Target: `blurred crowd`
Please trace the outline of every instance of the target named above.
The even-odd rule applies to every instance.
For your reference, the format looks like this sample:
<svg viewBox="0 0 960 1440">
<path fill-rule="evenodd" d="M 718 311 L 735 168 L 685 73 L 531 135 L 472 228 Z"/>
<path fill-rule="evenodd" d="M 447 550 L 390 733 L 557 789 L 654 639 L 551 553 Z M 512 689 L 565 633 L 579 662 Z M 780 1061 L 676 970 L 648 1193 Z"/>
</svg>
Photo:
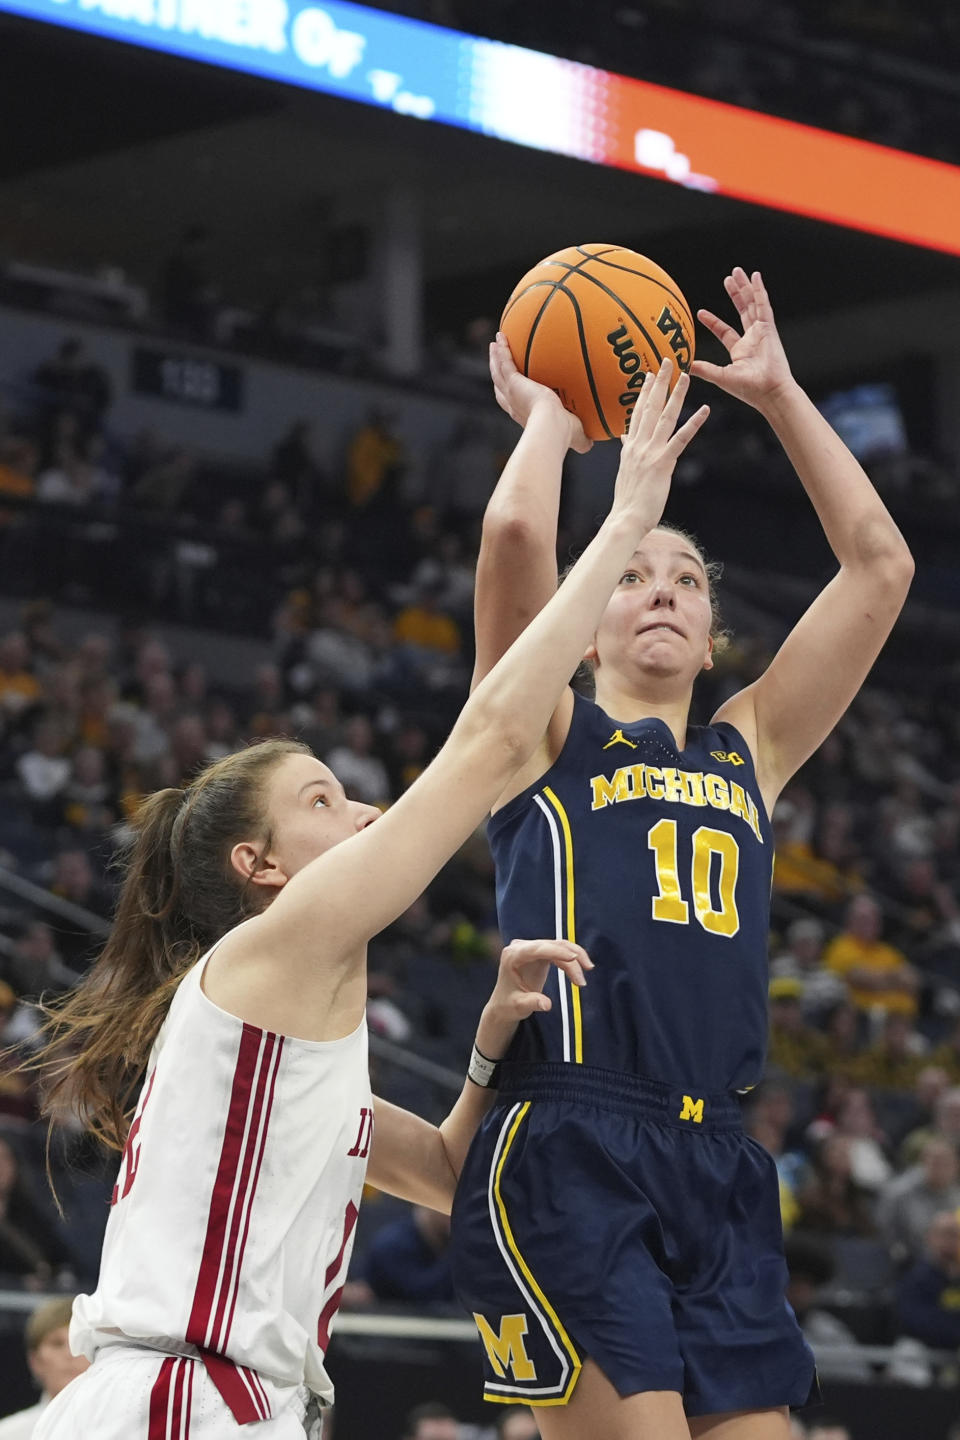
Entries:
<svg viewBox="0 0 960 1440">
<path fill-rule="evenodd" d="M 177 568 L 176 550 L 134 546 L 123 575 L 148 574 L 149 615 L 117 608 L 110 623 L 88 619 L 100 575 L 79 584 L 68 547 L 43 575 L 56 599 L 6 597 L 0 640 L 0 866 L 16 880 L 42 885 L 58 908 L 41 910 L 0 882 L 0 1046 L 10 1050 L 0 1074 L 0 1284 L 65 1288 L 94 1279 L 110 1169 L 63 1120 L 51 1161 L 68 1211 L 62 1224 L 45 1199 L 44 1146 L 34 1084 L 10 1066 L 36 1044 L 39 996 L 64 992 L 84 971 L 112 909 L 115 859 L 140 798 L 255 738 L 283 732 L 304 738 L 358 799 L 388 807 L 428 763 L 464 699 L 470 673 L 473 572 L 482 507 L 497 472 L 496 444 L 468 418 L 443 450 L 433 503 L 405 498 L 403 449 L 387 415 L 373 414 L 346 439 L 341 467 L 331 474 L 315 461 L 308 424 L 294 423 L 264 460 L 264 480 L 231 493 L 200 482 L 190 454 L 153 436 L 124 446 L 109 434 L 110 384 L 76 341 L 66 341 L 35 377 L 32 405 L 8 419 L 0 444 L 0 543 L 11 557 L 23 544 L 20 506 L 104 518 L 149 515 L 156 536 L 213 552 L 196 572 L 210 589 L 202 605 Z M 921 1381 L 935 1372 L 934 1352 L 960 1350 L 960 739 L 952 676 L 932 677 L 928 689 L 869 686 L 777 804 L 770 990 L 771 1040 L 767 1080 L 744 1103 L 750 1133 L 778 1160 L 794 1307 L 813 1338 L 847 1346 L 840 1373 L 869 1376 L 859 1343 L 897 1341 L 896 1373 Z M 461 1073 L 499 951 L 490 856 L 478 831 L 416 904 L 371 946 L 369 1021 L 373 1033 Z M 452 1304 L 444 1219 L 373 1195 L 365 1206 L 347 1304 Z M 703 683 L 698 719 L 755 676 L 768 661 L 771 637 L 742 633 Z M 232 625 L 235 590 L 260 616 L 260 662 L 231 668 L 212 663 L 209 630 Z M 384 1066 L 376 1081 L 394 1100 L 442 1114 L 448 1097 L 401 1070 Z M 205 621 L 202 634 L 168 621 Z M 565 528 L 561 551 L 584 538 Z"/>
</svg>

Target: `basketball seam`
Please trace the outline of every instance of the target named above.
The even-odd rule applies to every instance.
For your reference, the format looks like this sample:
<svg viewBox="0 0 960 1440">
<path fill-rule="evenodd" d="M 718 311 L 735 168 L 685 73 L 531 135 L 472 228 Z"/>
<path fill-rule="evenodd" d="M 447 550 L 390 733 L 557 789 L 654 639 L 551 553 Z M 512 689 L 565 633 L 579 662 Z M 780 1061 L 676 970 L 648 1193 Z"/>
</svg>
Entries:
<svg viewBox="0 0 960 1440">
<path fill-rule="evenodd" d="M 562 282 L 558 282 L 558 288 L 567 295 L 574 309 L 580 340 L 582 358 L 586 375 L 599 420 L 609 439 L 617 439 L 608 424 L 598 394 L 588 351 L 581 310 L 576 297 Z"/>
<path fill-rule="evenodd" d="M 523 370 L 524 375 L 528 374 L 530 352 L 534 333 L 542 317 L 560 282 L 543 280 L 532 282 L 509 300 L 500 320 L 501 327 L 515 304 L 532 289 L 544 284 L 552 285 L 551 293 L 545 300 L 534 321 L 527 339 Z M 568 273 L 577 272 L 591 259 L 598 257 L 587 253 L 579 246 L 575 249 L 586 257 L 576 265 L 550 257 L 540 263 L 541 266 L 547 264 L 556 264 L 565 268 Z M 609 247 L 599 254 L 614 253 L 617 247 Z"/>
<path fill-rule="evenodd" d="M 598 254 L 592 255 L 588 258 L 594 259 L 610 268 L 615 268 L 623 272 L 643 279 L 663 289 L 684 312 L 693 332 L 694 326 L 693 316 L 684 298 L 648 272 L 633 270 L 626 266 L 604 259 L 603 256 L 612 252 L 608 250 Z M 584 253 L 581 247 L 577 246 L 578 253 Z"/>
<path fill-rule="evenodd" d="M 672 355 L 667 355 L 659 346 L 636 315 L 632 312 L 619 295 L 597 278 L 584 271 L 578 270 L 578 274 L 600 288 L 620 305 L 625 313 L 636 325 L 654 354 L 658 356 L 661 361 L 665 358 L 673 359 Z"/>
</svg>

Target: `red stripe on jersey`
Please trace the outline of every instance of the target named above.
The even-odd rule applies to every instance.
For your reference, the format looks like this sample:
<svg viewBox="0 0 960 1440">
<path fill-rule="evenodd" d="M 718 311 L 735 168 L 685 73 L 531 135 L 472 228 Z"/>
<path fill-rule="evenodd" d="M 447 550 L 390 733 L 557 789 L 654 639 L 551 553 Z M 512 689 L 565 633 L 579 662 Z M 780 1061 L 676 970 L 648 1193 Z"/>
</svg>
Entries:
<svg viewBox="0 0 960 1440">
<path fill-rule="evenodd" d="M 182 1440 L 182 1431 L 184 1396 L 184 1389 L 187 1361 L 178 1359 L 174 1390 L 170 1432 L 171 1440 Z"/>
<path fill-rule="evenodd" d="M 239 1282 L 238 1242 L 246 1211 L 252 1203 L 251 1178 L 260 1137 L 261 1125 L 270 1072 L 279 1038 L 269 1032 L 263 1032 L 264 1043 L 258 1059 L 255 1083 L 238 1175 L 235 1181 L 232 1208 L 226 1240 L 226 1254 L 212 1327 L 208 1332 L 207 1346 L 222 1354 L 226 1349 L 229 1326 L 224 1323 L 234 1285 Z"/>
<path fill-rule="evenodd" d="M 268 1416 L 272 1415 L 271 1405 L 264 1386 L 260 1377 L 255 1371 L 249 1371 L 250 1375 L 255 1388 L 262 1397 L 266 1415 Z"/>
<path fill-rule="evenodd" d="M 227 1230 L 250 1107 L 251 1095 L 256 1077 L 261 1045 L 265 1032 L 244 1022 L 239 1047 L 219 1164 L 211 1198 L 206 1232 L 192 1309 L 185 1336 L 187 1341 L 203 1349 L 209 1345 L 208 1334 L 226 1242 Z"/>
<path fill-rule="evenodd" d="M 325 1272 L 324 1289 L 326 1290 L 337 1277 L 343 1258 L 346 1249 L 358 1217 L 358 1208 L 351 1200 L 346 1207 L 344 1230 L 340 1250 Z"/>
<path fill-rule="evenodd" d="M 171 1357 L 164 1360 L 150 1394 L 148 1425 L 148 1440 L 168 1440 L 168 1417 L 171 1379 L 176 1360 Z"/>
<path fill-rule="evenodd" d="M 204 1354 L 202 1358 L 208 1375 L 231 1412 L 238 1426 L 269 1418 L 269 1407 L 254 1396 L 234 1363 L 218 1355 Z"/>
<path fill-rule="evenodd" d="M 189 1365 L 187 1388 L 186 1407 L 184 1419 L 183 1434 L 183 1440 L 189 1440 L 190 1434 L 190 1424 L 192 1412 L 194 1375 L 197 1362 L 191 1361 Z"/>
<path fill-rule="evenodd" d="M 330 1327 L 339 1307 L 343 1292 L 342 1284 L 328 1299 L 321 1312 L 318 1322 L 318 1346 L 324 1354 L 329 1343 Z"/>
<path fill-rule="evenodd" d="M 263 1409 L 264 1418 L 269 1418 L 272 1414 L 270 1403 L 260 1377 L 256 1372 L 248 1367 L 240 1367 L 242 1375 L 253 1392 L 255 1400 Z"/>
<path fill-rule="evenodd" d="M 248 1193 L 245 1193 L 245 1209 L 244 1226 L 236 1255 L 229 1311 L 219 1348 L 226 1351 L 228 1343 L 239 1290 L 240 1276 L 250 1225 L 250 1221 L 265 1148 L 283 1047 L 283 1037 L 273 1037 L 277 1041 L 270 1078 L 265 1110 L 261 1127 L 254 1172 Z M 250 1141 L 254 1142 L 256 1125 L 251 1124 Z M 235 1215 L 235 1219 L 241 1218 L 242 1206 L 238 1206 Z M 267 1074 L 269 1057 L 264 1057 L 267 1061 L 263 1068 L 263 1075 Z M 225 1284 L 223 1294 L 229 1293 Z"/>
</svg>

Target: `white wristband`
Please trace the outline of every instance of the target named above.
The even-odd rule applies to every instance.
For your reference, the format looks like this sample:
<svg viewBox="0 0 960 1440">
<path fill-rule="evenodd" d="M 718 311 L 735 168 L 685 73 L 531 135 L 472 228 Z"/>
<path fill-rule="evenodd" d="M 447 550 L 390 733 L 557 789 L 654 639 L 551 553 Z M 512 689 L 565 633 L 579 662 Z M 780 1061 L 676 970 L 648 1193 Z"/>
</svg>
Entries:
<svg viewBox="0 0 960 1440">
<path fill-rule="evenodd" d="M 488 1088 L 494 1085 L 499 1062 L 490 1059 L 481 1053 L 474 1043 L 467 1073 L 468 1079 L 482 1088 Z"/>
</svg>

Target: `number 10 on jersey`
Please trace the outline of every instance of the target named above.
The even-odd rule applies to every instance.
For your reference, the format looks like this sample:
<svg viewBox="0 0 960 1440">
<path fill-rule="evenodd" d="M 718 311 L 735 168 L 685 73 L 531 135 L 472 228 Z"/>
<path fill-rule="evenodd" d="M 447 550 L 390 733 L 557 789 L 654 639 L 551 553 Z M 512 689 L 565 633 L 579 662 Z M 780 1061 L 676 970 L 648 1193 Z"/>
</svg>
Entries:
<svg viewBox="0 0 960 1440">
<path fill-rule="evenodd" d="M 740 925 L 735 895 L 739 866 L 739 848 L 735 837 L 728 832 L 701 826 L 692 835 L 691 892 L 695 917 L 702 927 L 710 933 L 730 937 L 736 934 Z M 648 848 L 654 852 L 658 893 L 652 899 L 652 915 L 655 920 L 676 924 L 689 924 L 691 904 L 684 898 L 679 869 L 677 821 L 663 817 L 648 832 Z M 720 860 L 717 887 L 720 904 L 719 909 L 714 909 L 711 893 L 711 873 L 715 855 Z"/>
</svg>

